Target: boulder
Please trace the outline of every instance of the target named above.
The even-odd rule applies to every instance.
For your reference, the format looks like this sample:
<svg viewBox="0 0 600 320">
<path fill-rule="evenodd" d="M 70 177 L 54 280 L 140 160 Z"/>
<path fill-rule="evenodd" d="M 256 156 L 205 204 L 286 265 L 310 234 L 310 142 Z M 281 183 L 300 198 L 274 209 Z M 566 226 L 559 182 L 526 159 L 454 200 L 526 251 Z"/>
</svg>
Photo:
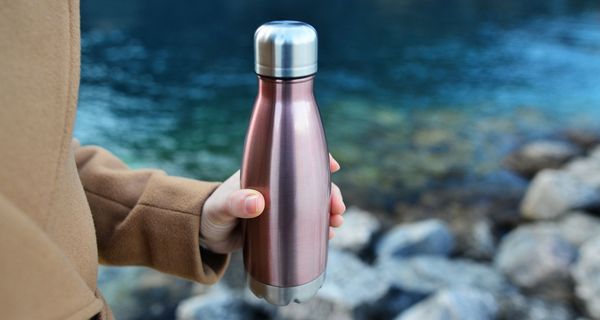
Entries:
<svg viewBox="0 0 600 320">
<path fill-rule="evenodd" d="M 586 150 L 587 150 L 599 144 L 600 144 L 600 131 L 587 128 L 574 128 L 566 131 L 565 135 L 568 140 L 574 144 Z"/>
<path fill-rule="evenodd" d="M 410 224 L 400 225 L 392 229 L 383 236 L 376 246 L 376 252 L 379 258 L 391 256 L 398 257 L 405 257 L 417 255 L 435 255 L 448 256 L 454 248 L 454 236 L 443 221 L 436 219 L 430 219 Z"/>
<path fill-rule="evenodd" d="M 581 153 L 580 149 L 572 144 L 560 141 L 536 141 L 523 146 L 513 153 L 508 156 L 504 161 L 504 165 L 511 170 L 527 178 L 531 178 L 538 172 L 545 169 L 559 168 L 569 160 Z"/>
<path fill-rule="evenodd" d="M 529 292 L 545 297 L 560 300 L 571 298 L 570 286 L 571 282 L 569 270 L 577 255 L 576 248 L 560 236 L 559 230 L 554 224 L 544 223 L 522 226 L 508 233 L 501 241 L 495 261 L 496 267 L 504 273 L 513 283 Z"/>
<path fill-rule="evenodd" d="M 508 283 L 503 275 L 490 266 L 485 264 L 463 259 L 448 259 L 438 256 L 418 256 L 410 258 L 400 259 L 391 258 L 378 261 L 377 269 L 382 279 L 390 283 L 392 287 L 399 289 L 404 292 L 417 293 L 428 295 L 445 288 L 460 287 L 470 287 L 494 293 L 499 292 L 510 292 L 515 289 Z"/>
<path fill-rule="evenodd" d="M 498 308 L 493 295 L 487 292 L 471 288 L 453 288 L 451 289 L 444 289 L 427 299 L 415 305 L 398 316 L 395 320 L 420 320 L 424 319 L 433 320 L 477 320 L 496 319 Z"/>
<path fill-rule="evenodd" d="M 564 215 L 564 217 L 557 222 L 557 226 L 562 237 L 573 245 L 578 247 L 588 240 L 600 234 L 600 218 L 591 215 L 581 211 L 573 211 Z"/>
<path fill-rule="evenodd" d="M 177 308 L 176 315 L 176 320 L 236 320 L 269 319 L 274 318 L 277 308 L 266 303 L 252 303 L 248 301 L 243 294 L 231 290 L 224 286 L 218 286 L 211 288 L 209 293 L 192 297 L 181 302 Z"/>
<path fill-rule="evenodd" d="M 344 214 L 344 226 L 336 230 L 336 236 L 330 241 L 330 245 L 335 248 L 349 250 L 354 252 L 358 252 L 365 248 L 370 242 L 374 234 L 380 229 L 381 225 L 378 219 L 372 214 L 355 207 L 350 207 Z"/>
<path fill-rule="evenodd" d="M 528 320 L 570 320 L 575 319 L 574 311 L 565 303 L 554 301 L 548 301 L 540 298 L 532 297 L 527 297 L 521 294 L 500 295 L 496 300 L 499 306 L 498 319 L 513 320 L 511 319 Z"/>
<path fill-rule="evenodd" d="M 359 260 L 356 256 L 348 252 L 335 249 L 330 249 L 327 268 L 326 281 L 314 298 L 304 304 L 293 304 L 280 308 L 277 315 L 277 319 L 369 319 L 375 313 L 382 314 L 379 309 L 382 300 L 389 290 L 389 283 L 381 278 L 372 267 Z"/>
<path fill-rule="evenodd" d="M 158 272 L 147 268 L 135 267 L 101 267 L 99 273 L 99 286 L 105 298 L 110 305 L 115 317 L 125 319 L 164 319 L 173 318 L 178 302 L 190 295 L 192 288 L 192 282 Z"/>
<path fill-rule="evenodd" d="M 577 262 L 574 266 L 572 272 L 575 283 L 575 294 L 584 304 L 588 313 L 593 319 L 600 319 L 600 236 L 596 236 L 582 245 L 579 252 L 579 258 Z"/>
<path fill-rule="evenodd" d="M 572 174 L 562 171 L 548 169 L 541 172 L 533 179 L 529 187 L 521 204 L 521 212 L 524 217 L 535 220 L 556 218 L 570 210 L 597 207 L 600 203 L 600 192 L 598 188 L 585 182 Z"/>
<path fill-rule="evenodd" d="M 565 167 L 565 171 L 587 185 L 600 189 L 600 157 L 599 153 L 595 152 L 586 158 L 579 158 L 572 161 Z"/>
</svg>

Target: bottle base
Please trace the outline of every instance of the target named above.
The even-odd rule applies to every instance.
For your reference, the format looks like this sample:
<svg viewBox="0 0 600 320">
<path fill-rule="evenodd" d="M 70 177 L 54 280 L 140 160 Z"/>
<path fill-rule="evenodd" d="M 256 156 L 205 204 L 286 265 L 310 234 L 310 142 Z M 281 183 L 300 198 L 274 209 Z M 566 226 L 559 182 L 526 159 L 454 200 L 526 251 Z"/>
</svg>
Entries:
<svg viewBox="0 0 600 320">
<path fill-rule="evenodd" d="M 325 271 L 319 277 L 305 284 L 291 287 L 278 287 L 265 284 L 253 279 L 251 275 L 247 274 L 248 285 L 252 292 L 258 297 L 263 299 L 272 304 L 280 306 L 284 306 L 294 302 L 299 303 L 304 302 L 312 298 L 322 286 L 325 280 Z"/>
</svg>

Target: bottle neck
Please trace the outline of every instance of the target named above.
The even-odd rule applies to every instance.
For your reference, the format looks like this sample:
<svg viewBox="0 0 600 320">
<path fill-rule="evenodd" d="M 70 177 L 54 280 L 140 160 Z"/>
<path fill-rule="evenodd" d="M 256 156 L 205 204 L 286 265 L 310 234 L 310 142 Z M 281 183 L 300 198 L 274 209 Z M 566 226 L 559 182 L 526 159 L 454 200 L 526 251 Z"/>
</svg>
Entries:
<svg viewBox="0 0 600 320">
<path fill-rule="evenodd" d="M 258 92 L 258 96 L 265 99 L 274 100 L 290 100 L 294 101 L 301 100 L 314 100 L 313 89 L 314 75 L 301 78 L 284 79 L 280 78 L 274 78 L 258 75 L 259 88 Z"/>
</svg>

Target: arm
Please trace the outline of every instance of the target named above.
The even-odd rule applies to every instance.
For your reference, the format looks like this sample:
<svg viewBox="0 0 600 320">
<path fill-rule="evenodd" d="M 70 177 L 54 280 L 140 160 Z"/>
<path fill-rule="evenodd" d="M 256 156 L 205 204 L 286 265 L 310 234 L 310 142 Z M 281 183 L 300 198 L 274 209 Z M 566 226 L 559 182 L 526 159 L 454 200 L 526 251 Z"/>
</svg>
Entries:
<svg viewBox="0 0 600 320">
<path fill-rule="evenodd" d="M 95 226 L 99 253 L 101 263 L 116 265 L 141 265 L 151 267 L 160 271 L 208 284 L 216 282 L 223 273 L 230 255 L 214 253 L 201 247 L 199 241 L 199 234 L 202 209 L 205 201 L 218 186 L 218 183 L 168 176 L 161 170 L 131 170 L 123 162 L 107 151 L 98 147 L 81 147 L 75 142 L 75 156 L 79 173 L 92 213 Z"/>
</svg>

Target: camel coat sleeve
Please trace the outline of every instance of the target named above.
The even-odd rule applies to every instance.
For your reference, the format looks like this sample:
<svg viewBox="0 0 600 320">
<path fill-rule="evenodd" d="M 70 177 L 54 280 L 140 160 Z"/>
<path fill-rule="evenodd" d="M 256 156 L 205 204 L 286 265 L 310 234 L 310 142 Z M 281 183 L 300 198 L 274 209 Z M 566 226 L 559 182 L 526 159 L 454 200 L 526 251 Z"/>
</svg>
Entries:
<svg viewBox="0 0 600 320">
<path fill-rule="evenodd" d="M 216 282 L 224 272 L 229 259 L 229 255 L 217 254 L 200 247 L 199 243 L 200 217 L 203 205 L 208 196 L 216 189 L 218 183 L 200 181 L 178 177 L 169 176 L 159 170 L 131 170 L 120 160 L 104 149 L 94 146 L 81 147 L 74 141 L 76 164 L 91 210 L 95 226 L 100 263 L 112 265 L 138 265 L 147 266 L 166 273 L 208 284 Z"/>
</svg>

